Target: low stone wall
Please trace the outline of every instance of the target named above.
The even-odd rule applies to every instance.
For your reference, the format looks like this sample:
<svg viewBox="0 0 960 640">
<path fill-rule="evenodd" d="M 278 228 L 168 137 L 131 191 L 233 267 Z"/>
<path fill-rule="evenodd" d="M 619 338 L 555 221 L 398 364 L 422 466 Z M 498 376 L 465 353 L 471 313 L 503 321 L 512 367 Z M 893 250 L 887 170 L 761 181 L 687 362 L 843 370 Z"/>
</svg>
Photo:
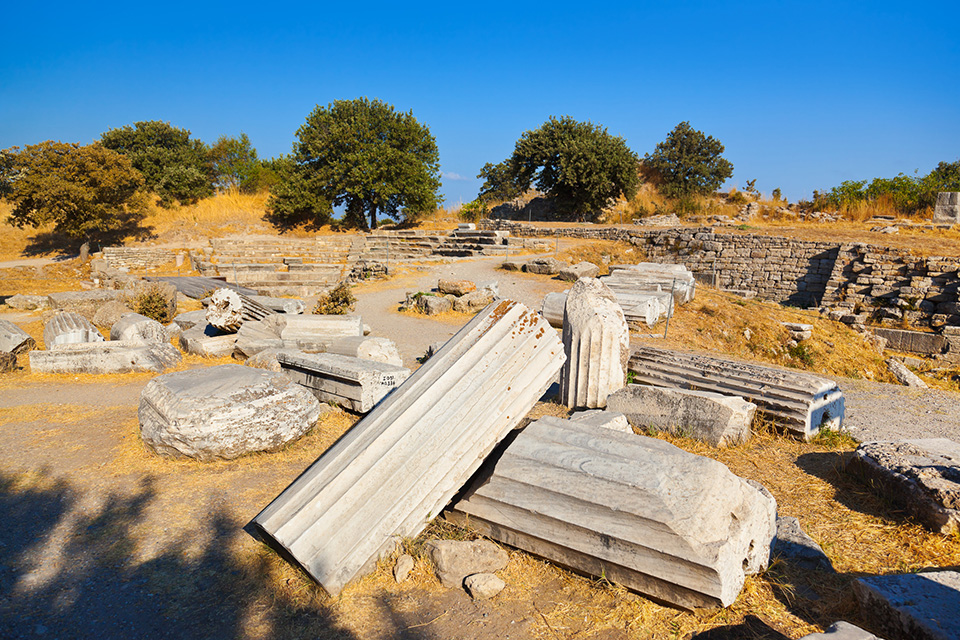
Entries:
<svg viewBox="0 0 960 640">
<path fill-rule="evenodd" d="M 169 249 L 132 247 L 103 247 L 103 257 L 111 267 L 116 268 L 136 269 L 155 268 L 174 260 L 176 254 Z"/>
</svg>

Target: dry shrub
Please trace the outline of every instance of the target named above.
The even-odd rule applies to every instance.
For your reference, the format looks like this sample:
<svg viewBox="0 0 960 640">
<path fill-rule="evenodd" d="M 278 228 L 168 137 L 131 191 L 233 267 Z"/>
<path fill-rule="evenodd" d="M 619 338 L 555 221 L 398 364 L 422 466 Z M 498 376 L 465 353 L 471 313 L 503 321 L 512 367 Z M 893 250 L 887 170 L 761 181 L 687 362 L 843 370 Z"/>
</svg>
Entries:
<svg viewBox="0 0 960 640">
<path fill-rule="evenodd" d="M 578 240 L 571 246 L 562 248 L 558 255 L 559 259 L 575 264 L 584 261 L 593 263 L 599 267 L 601 275 L 606 275 L 609 271 L 609 264 L 636 264 L 645 260 L 646 254 L 643 248 L 634 246 L 624 242 L 604 240 Z M 570 241 L 564 238 L 564 245 Z"/>
<path fill-rule="evenodd" d="M 342 315 L 346 314 L 353 309 L 357 300 L 353 295 L 350 286 L 345 283 L 341 283 L 332 289 L 327 293 L 319 297 L 312 312 L 313 314 L 328 315 Z"/>
</svg>

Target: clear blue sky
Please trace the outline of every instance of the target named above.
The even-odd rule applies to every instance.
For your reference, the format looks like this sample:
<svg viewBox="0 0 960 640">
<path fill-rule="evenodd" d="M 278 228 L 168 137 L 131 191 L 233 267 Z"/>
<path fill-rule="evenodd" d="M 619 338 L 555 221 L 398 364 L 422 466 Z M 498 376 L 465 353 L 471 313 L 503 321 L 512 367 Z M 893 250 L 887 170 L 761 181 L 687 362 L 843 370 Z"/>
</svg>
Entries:
<svg viewBox="0 0 960 640">
<path fill-rule="evenodd" d="M 736 170 L 730 184 L 742 186 L 751 178 L 765 194 L 779 186 L 792 201 L 845 180 L 930 171 L 939 161 L 960 159 L 960 2 L 767 2 L 754 3 L 707 2 L 615 3 L 301 3 L 7 3 L 2 12 L 4 26 L 0 46 L 0 148 L 54 140 L 89 143 L 106 130 L 142 120 L 166 120 L 207 142 L 246 131 L 262 158 L 290 152 L 296 130 L 315 106 L 360 96 L 383 99 L 428 125 L 439 143 L 447 204 L 473 199 L 480 184 L 474 177 L 483 164 L 507 158 L 521 132 L 540 126 L 552 114 L 600 123 L 643 156 L 681 120 L 721 140 Z"/>
</svg>

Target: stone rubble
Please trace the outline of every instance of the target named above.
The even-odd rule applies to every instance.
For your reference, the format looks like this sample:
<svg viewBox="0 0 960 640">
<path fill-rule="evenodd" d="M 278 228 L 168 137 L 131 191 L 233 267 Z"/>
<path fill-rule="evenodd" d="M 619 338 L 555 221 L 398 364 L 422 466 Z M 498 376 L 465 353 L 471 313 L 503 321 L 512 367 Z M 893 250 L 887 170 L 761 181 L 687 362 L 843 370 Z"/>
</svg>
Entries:
<svg viewBox="0 0 960 640">
<path fill-rule="evenodd" d="M 493 573 L 506 567 L 509 557 L 503 549 L 490 541 L 481 539 L 473 541 L 445 540 L 431 540 L 426 543 L 425 548 L 428 557 L 433 565 L 437 577 L 443 586 L 449 588 L 463 588 L 465 577 L 480 573 Z"/>
</svg>

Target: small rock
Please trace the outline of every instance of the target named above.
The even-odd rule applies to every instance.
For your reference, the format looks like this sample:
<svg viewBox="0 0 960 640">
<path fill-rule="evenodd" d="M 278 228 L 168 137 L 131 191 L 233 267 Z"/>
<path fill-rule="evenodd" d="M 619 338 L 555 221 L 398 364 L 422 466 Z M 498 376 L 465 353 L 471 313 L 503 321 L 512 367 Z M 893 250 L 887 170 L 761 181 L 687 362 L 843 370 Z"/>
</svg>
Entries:
<svg viewBox="0 0 960 640">
<path fill-rule="evenodd" d="M 752 337 L 752 332 L 748 329 L 743 330 L 743 335 L 745 339 L 749 341 Z"/>
<path fill-rule="evenodd" d="M 402 554 L 397 560 L 395 565 L 393 574 L 397 583 L 403 583 L 409 576 L 414 567 L 414 559 L 408 554 Z"/>
<path fill-rule="evenodd" d="M 505 582 L 494 574 L 490 573 L 477 573 L 467 577 L 464 582 L 467 591 L 474 600 L 483 600 L 491 598 L 497 595 L 505 586 Z"/>
<path fill-rule="evenodd" d="M 508 561 L 507 552 L 488 540 L 465 541 L 445 540 L 431 540 L 426 543 L 427 553 L 435 568 L 437 577 L 444 586 L 450 588 L 462 588 L 465 577 L 478 573 L 491 573 L 504 568 Z"/>
</svg>

